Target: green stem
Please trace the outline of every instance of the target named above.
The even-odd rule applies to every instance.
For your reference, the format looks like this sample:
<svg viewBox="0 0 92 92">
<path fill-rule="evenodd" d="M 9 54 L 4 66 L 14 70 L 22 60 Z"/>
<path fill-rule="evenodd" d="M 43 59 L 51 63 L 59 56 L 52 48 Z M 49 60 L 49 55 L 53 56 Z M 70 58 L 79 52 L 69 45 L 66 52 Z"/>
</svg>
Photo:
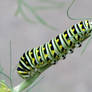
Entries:
<svg viewBox="0 0 92 92">
<path fill-rule="evenodd" d="M 11 39 L 10 41 L 10 80 L 11 88 L 13 88 L 12 75 L 12 50 L 11 43 Z"/>
<path fill-rule="evenodd" d="M 30 92 L 30 90 L 32 90 L 35 86 L 39 84 L 42 79 L 44 79 L 45 76 L 42 77 L 31 85 L 30 89 L 29 87 L 28 90 L 25 92 Z"/>
<path fill-rule="evenodd" d="M 29 9 L 39 22 L 44 25 L 50 28 L 51 29 L 56 30 L 56 28 L 50 25 L 46 22 L 45 21 L 45 20 L 40 17 L 31 6 L 30 7 L 27 3 L 23 2 L 24 6 Z"/>
<path fill-rule="evenodd" d="M 24 19 L 25 20 L 30 23 L 35 24 L 36 22 L 28 18 L 25 14 L 21 8 L 20 15 L 21 13 L 21 15 Z"/>
<path fill-rule="evenodd" d="M 27 88 L 32 85 L 33 82 L 38 78 L 43 71 L 44 71 L 52 65 L 46 65 L 43 69 L 42 67 L 40 71 L 41 73 L 37 72 L 36 72 L 34 76 L 26 80 L 25 80 L 21 83 L 15 87 L 13 92 L 21 92 L 26 88 Z"/>
<path fill-rule="evenodd" d="M 84 17 L 85 18 L 75 18 L 71 17 L 69 13 L 70 9 L 76 0 L 73 0 L 71 4 L 69 6 L 67 10 L 67 17 L 72 20 L 87 20 L 92 19 L 92 17 L 88 18 Z"/>
<path fill-rule="evenodd" d="M 92 36 L 90 37 L 89 38 L 81 52 L 81 55 L 83 55 L 83 54 L 87 48 L 88 45 L 92 39 Z"/>
<path fill-rule="evenodd" d="M 15 16 L 18 16 L 19 12 L 23 18 L 28 22 L 33 24 L 37 23 L 27 17 L 23 11 L 22 8 L 22 0 L 18 0 L 18 8 L 15 14 Z"/>
<path fill-rule="evenodd" d="M 22 5 L 22 0 L 18 0 L 18 8 L 15 13 L 15 17 L 16 16 L 20 13 Z"/>
<path fill-rule="evenodd" d="M 20 12 L 21 14 L 24 18 L 27 21 L 31 23 L 36 23 L 34 21 L 31 20 L 25 15 L 25 13 L 23 12 L 22 7 L 23 3 L 26 8 L 28 8 L 32 13 L 38 21 L 39 22 L 45 26 L 47 26 L 49 28 L 53 30 L 57 30 L 57 28 L 48 24 L 44 19 L 41 18 L 39 15 L 36 13 L 36 10 L 37 8 L 36 9 L 28 5 L 27 3 L 24 2 L 24 0 L 18 0 L 18 8 L 16 12 L 15 15 L 18 15 Z M 52 7 L 39 7 L 40 10 L 42 8 L 42 9 L 48 9 Z M 59 3 L 56 6 L 55 8 L 60 8 L 62 5 Z M 55 3 L 56 3 L 56 2 Z M 53 7 L 52 8 L 53 8 Z"/>
<path fill-rule="evenodd" d="M 6 78 L 10 80 L 10 77 L 6 74 L 2 72 L 0 72 L 0 74 L 1 74 L 6 77 Z"/>
</svg>

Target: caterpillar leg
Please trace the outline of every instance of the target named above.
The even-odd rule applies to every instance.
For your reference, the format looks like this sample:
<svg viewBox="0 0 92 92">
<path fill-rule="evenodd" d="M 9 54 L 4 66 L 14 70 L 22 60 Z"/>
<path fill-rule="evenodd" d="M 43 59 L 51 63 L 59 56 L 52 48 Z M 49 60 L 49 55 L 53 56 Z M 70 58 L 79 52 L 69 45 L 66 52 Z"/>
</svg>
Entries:
<svg viewBox="0 0 92 92">
<path fill-rule="evenodd" d="M 81 47 L 82 46 L 81 43 L 78 42 L 76 45 L 76 47 Z"/>
<path fill-rule="evenodd" d="M 36 68 L 35 67 L 35 72 L 37 72 L 41 73 L 40 69 Z"/>
<path fill-rule="evenodd" d="M 57 63 L 55 59 L 51 64 L 52 65 L 57 65 L 55 64 Z"/>
<path fill-rule="evenodd" d="M 71 48 L 68 52 L 70 54 L 72 54 L 74 52 Z"/>
<path fill-rule="evenodd" d="M 55 65 L 56 64 L 59 59 L 60 61 L 60 56 L 58 56 L 50 63 L 53 65 Z"/>
<path fill-rule="evenodd" d="M 34 75 L 36 72 L 41 73 L 40 69 L 36 68 L 33 70 L 31 70 L 29 75 L 31 76 L 35 76 Z"/>
<path fill-rule="evenodd" d="M 66 56 L 64 55 L 62 55 L 63 60 L 66 59 Z"/>
</svg>

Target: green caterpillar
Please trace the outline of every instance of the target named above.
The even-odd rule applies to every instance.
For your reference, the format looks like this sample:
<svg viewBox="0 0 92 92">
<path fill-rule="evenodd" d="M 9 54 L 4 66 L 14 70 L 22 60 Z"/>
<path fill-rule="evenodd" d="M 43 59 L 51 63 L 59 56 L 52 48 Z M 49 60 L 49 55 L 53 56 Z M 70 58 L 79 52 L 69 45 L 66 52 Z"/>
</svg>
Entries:
<svg viewBox="0 0 92 92">
<path fill-rule="evenodd" d="M 92 26 L 92 22 L 90 22 L 88 20 L 82 21 L 79 23 L 74 25 L 68 29 L 63 32 L 65 33 L 57 35 L 55 38 L 44 44 L 36 48 L 30 49 L 26 51 L 20 59 L 19 62 L 17 69 L 18 74 L 23 78 L 25 79 L 29 78 L 34 75 L 34 74 L 36 71 L 40 71 L 40 68 L 44 67 L 45 65 L 49 64 L 53 65 L 54 64 L 59 60 L 62 58 L 63 59 L 65 59 L 67 54 L 69 53 L 73 53 L 74 48 L 79 47 L 80 47 L 82 42 L 86 39 L 91 36 Z"/>
</svg>

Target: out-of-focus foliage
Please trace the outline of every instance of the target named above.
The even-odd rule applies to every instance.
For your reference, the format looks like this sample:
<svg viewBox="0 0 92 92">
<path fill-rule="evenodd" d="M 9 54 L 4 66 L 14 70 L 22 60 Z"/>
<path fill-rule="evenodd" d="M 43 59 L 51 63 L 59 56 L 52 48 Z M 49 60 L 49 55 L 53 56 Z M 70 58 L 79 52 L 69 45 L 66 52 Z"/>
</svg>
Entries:
<svg viewBox="0 0 92 92">
<path fill-rule="evenodd" d="M 21 15 L 27 22 L 32 23 L 36 23 L 38 20 L 39 23 L 51 29 L 56 30 L 57 28 L 51 25 L 47 22 L 41 17 L 40 16 L 38 13 L 38 11 L 43 11 L 41 10 L 45 11 L 48 10 L 52 11 L 53 10 L 60 9 L 65 6 L 65 2 L 61 2 L 53 0 L 33 0 L 37 3 L 40 3 L 44 5 L 34 5 L 36 6 L 30 5 L 30 3 L 26 3 L 29 1 L 26 0 L 18 0 L 18 8 L 15 15 L 21 14 Z M 37 21 L 35 21 L 30 17 L 30 18 L 27 16 L 25 12 L 28 11 L 34 16 Z M 25 8 L 26 8 L 26 10 L 22 9 Z M 30 2 L 33 1 L 31 0 L 30 0 Z"/>
<path fill-rule="evenodd" d="M 5 81 L 0 81 L 0 92 L 11 92 L 11 91 L 8 87 L 4 82 Z"/>
<path fill-rule="evenodd" d="M 67 17 L 72 20 L 87 20 L 85 19 L 89 20 L 92 19 L 92 17 L 89 18 L 89 17 L 75 18 L 73 18 L 69 13 L 70 10 L 75 2 L 76 1 L 78 0 L 72 0 L 72 1 L 67 10 Z"/>
<path fill-rule="evenodd" d="M 11 68 L 12 70 L 11 66 L 12 67 L 11 54 L 12 54 L 11 51 L 11 40 L 9 46 L 10 44 L 10 76 L 8 76 L 5 72 L 4 74 L 4 70 L 2 66 L 0 64 L 0 75 L 1 75 L 5 76 L 3 77 L 9 80 L 11 85 L 11 89 L 13 87 L 12 84 L 12 79 L 11 75 L 12 71 Z M 5 80 L 0 80 L 0 92 L 11 92 L 7 84 L 6 82 L 5 84 Z"/>
</svg>

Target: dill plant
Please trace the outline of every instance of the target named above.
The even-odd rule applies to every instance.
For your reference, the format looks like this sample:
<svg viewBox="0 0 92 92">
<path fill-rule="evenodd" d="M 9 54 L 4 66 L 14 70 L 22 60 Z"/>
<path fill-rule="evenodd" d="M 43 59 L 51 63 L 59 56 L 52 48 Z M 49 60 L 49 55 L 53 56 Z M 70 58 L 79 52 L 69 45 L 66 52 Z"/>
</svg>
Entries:
<svg viewBox="0 0 92 92">
<path fill-rule="evenodd" d="M 52 65 L 48 65 L 42 68 L 41 67 L 41 71 L 40 69 L 41 73 L 36 72 L 34 76 L 33 77 L 26 80 L 25 80 L 19 84 L 17 86 L 13 87 L 12 74 L 12 53 L 11 40 L 10 42 L 10 73 L 9 77 L 8 75 L 4 73 L 2 66 L 0 66 L 0 74 L 4 76 L 9 80 L 11 85 L 10 84 L 10 88 L 7 84 L 8 83 L 6 83 L 2 80 L 0 80 L 0 92 L 21 92 L 28 87 L 32 85 L 35 80 L 40 76 L 40 74 L 50 67 Z M 43 19 L 35 13 L 37 12 L 35 11 L 43 9 L 49 9 L 53 7 L 50 7 L 34 7 L 34 8 L 30 6 L 22 0 L 18 0 L 18 8 L 16 12 L 16 14 L 17 16 L 20 12 L 21 14 L 24 18 L 25 20 L 31 23 L 35 23 L 36 22 L 28 18 L 27 17 L 22 9 L 22 4 L 24 4 L 24 6 L 25 6 L 30 9 L 30 10 L 39 21 L 41 23 L 45 26 L 50 27 L 48 28 L 54 29 L 54 27 L 49 25 L 48 23 L 43 20 L 45 19 Z M 89 19 L 92 19 L 92 18 L 73 18 L 69 15 L 69 11 L 71 7 L 75 1 L 76 0 L 73 0 L 71 4 L 68 8 L 67 10 L 67 14 L 68 18 L 69 18 L 72 20 Z M 45 2 L 49 2 L 49 0 L 45 1 L 47 0 L 38 0 L 42 2 L 42 1 Z M 54 5 L 56 2 L 54 2 L 51 0 L 50 2 L 52 3 L 52 1 Z M 90 41 L 88 41 L 87 46 L 89 42 Z M 86 50 L 87 45 L 85 48 Z M 83 52 L 81 53 L 84 53 L 84 49 Z M 58 8 L 56 7 L 54 7 L 54 8 Z"/>
<path fill-rule="evenodd" d="M 34 23 L 32 24 L 36 24 L 36 21 L 35 21 L 28 17 L 23 9 L 23 7 L 25 7 L 27 12 L 28 10 L 35 18 L 38 22 L 48 28 L 53 29 L 51 30 L 56 30 L 57 28 L 46 22 L 38 13 L 38 11 L 40 11 L 45 10 L 43 11 L 48 10 L 52 11 L 50 10 L 60 9 L 65 6 L 65 2 L 60 2 L 52 0 L 35 0 L 36 3 L 37 1 L 43 3 L 43 4 L 46 3 L 51 5 L 47 6 L 46 5 L 44 6 L 32 6 L 27 3 L 27 1 L 23 0 L 18 0 L 17 3 L 18 3 L 18 7 L 15 14 L 17 16 L 20 14 L 24 19 L 25 20 L 31 24 Z M 31 3 L 31 0 L 30 1 Z"/>
</svg>

